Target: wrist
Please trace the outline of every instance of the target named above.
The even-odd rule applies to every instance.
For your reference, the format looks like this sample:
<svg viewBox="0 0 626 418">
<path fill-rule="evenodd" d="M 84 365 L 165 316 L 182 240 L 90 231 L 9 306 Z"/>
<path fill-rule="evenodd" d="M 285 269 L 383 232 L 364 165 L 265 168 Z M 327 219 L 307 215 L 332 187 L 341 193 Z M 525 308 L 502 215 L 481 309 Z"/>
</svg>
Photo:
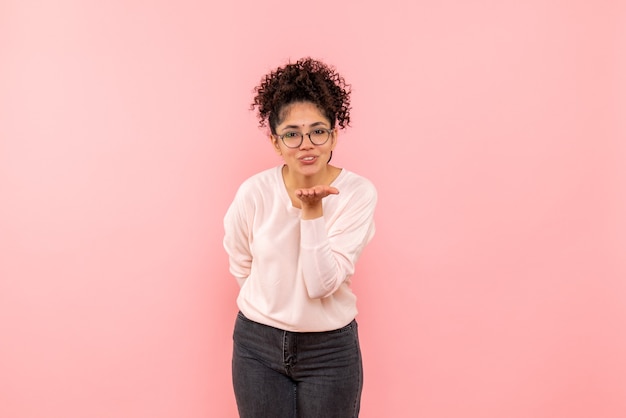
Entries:
<svg viewBox="0 0 626 418">
<path fill-rule="evenodd" d="M 323 208 L 321 202 L 312 205 L 302 204 L 301 215 L 301 219 L 306 220 L 311 219 L 315 219 L 323 216 Z"/>
</svg>

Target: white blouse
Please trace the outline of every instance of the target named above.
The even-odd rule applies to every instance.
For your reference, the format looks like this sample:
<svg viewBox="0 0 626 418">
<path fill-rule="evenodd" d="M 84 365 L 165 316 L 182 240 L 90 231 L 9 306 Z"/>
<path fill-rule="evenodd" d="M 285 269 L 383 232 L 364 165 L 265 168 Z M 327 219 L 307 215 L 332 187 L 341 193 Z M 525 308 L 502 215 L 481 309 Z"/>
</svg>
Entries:
<svg viewBox="0 0 626 418">
<path fill-rule="evenodd" d="M 364 248 L 374 235 L 374 212 L 378 194 L 372 183 L 363 177 L 343 169 L 331 185 L 339 190 L 339 195 L 330 195 L 322 200 L 324 217 L 302 221 L 299 208 L 293 207 L 282 177 L 282 165 L 259 173 L 246 180 L 240 187 L 224 218 L 225 234 L 223 244 L 229 256 L 230 272 L 238 281 L 240 288 L 237 304 L 241 312 L 251 320 L 288 331 L 301 332 L 329 331 L 343 327 L 352 321 L 357 314 L 356 297 L 350 288 L 350 278 L 354 274 L 356 261 Z"/>
</svg>

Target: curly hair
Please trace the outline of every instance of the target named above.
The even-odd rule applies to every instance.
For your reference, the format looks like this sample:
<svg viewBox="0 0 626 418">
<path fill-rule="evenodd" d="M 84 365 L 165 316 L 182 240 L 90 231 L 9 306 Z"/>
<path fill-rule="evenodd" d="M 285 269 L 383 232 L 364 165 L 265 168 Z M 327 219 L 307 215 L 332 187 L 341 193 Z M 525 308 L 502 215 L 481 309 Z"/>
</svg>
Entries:
<svg viewBox="0 0 626 418">
<path fill-rule="evenodd" d="M 250 110 L 258 109 L 259 127 L 265 127 L 268 123 L 272 133 L 276 133 L 275 128 L 279 124 L 286 106 L 296 102 L 310 102 L 316 105 L 334 128 L 336 122 L 342 129 L 350 125 L 350 100 L 351 86 L 345 82 L 344 78 L 338 74 L 335 68 L 306 56 L 294 63 L 289 63 L 272 71 L 263 77 L 260 84 L 253 89 L 256 94 Z"/>
</svg>

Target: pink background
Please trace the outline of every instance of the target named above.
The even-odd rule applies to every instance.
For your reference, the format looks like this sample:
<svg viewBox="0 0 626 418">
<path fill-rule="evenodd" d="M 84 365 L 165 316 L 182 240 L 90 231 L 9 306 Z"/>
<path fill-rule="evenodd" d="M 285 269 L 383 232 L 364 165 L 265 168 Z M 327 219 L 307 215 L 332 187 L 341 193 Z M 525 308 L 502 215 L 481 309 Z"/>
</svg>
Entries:
<svg viewBox="0 0 626 418">
<path fill-rule="evenodd" d="M 1 0 L 0 5 L 0 416 L 4 418 L 188 418 L 237 416 L 230 381 L 231 338 L 237 285 L 229 275 L 222 245 L 222 217 L 239 183 L 251 174 L 279 163 L 249 107 L 253 88 L 267 70 L 307 54 L 333 63 L 353 86 L 353 127 L 342 134 L 334 162 L 372 179 L 379 189 L 378 232 L 359 264 L 355 282 L 366 377 L 361 417 L 495 418 L 624 417 L 626 413 L 626 12 L 622 1 L 490 0 L 399 1 L 232 1 L 218 7 L 207 2 L 114 0 L 103 2 Z"/>
</svg>

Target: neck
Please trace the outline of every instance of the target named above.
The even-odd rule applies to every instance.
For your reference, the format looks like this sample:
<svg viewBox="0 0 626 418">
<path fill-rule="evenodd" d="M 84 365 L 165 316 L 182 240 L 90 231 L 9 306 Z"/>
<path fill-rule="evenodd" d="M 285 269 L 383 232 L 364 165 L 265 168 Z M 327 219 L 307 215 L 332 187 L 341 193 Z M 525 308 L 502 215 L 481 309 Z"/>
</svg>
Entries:
<svg viewBox="0 0 626 418">
<path fill-rule="evenodd" d="M 290 171 L 288 165 L 283 165 L 283 178 L 287 187 L 292 190 L 303 188 L 309 188 L 318 185 L 330 185 L 330 184 L 334 178 L 333 174 L 335 166 L 326 165 L 324 170 L 316 174 L 317 175 L 307 176 L 299 175 Z"/>
</svg>

